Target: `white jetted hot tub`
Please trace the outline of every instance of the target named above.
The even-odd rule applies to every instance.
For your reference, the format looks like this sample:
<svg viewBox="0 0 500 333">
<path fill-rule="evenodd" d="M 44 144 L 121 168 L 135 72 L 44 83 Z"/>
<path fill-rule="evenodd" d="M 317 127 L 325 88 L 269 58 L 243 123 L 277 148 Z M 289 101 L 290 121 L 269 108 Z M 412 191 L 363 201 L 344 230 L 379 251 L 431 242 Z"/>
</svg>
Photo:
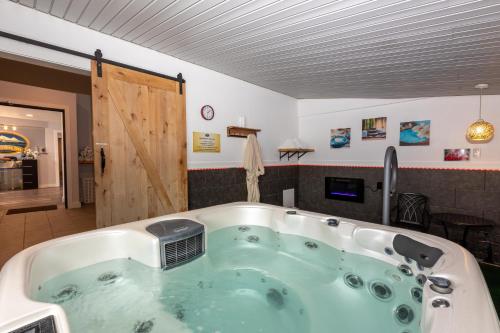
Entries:
<svg viewBox="0 0 500 333">
<path fill-rule="evenodd" d="M 0 272 L 0 332 L 78 333 L 83 332 L 189 332 L 232 333 L 239 332 L 328 333 L 470 333 L 475 332 L 500 333 L 499 322 L 486 285 L 474 256 L 458 245 L 431 235 L 341 218 L 261 204 L 234 203 L 155 218 L 56 239 L 26 249 L 7 262 Z"/>
</svg>

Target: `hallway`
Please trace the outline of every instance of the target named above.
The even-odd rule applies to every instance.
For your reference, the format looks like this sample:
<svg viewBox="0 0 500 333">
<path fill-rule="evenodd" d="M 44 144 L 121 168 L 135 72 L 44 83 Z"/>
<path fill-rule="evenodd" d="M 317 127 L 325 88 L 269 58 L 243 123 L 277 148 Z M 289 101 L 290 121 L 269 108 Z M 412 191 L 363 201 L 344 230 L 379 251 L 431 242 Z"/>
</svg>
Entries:
<svg viewBox="0 0 500 333">
<path fill-rule="evenodd" d="M 95 229 L 95 207 L 92 205 L 88 205 L 81 208 L 69 210 L 62 208 L 56 210 L 42 211 L 0 216 L 0 268 L 11 257 L 18 252 L 33 245 L 55 238 Z"/>
</svg>

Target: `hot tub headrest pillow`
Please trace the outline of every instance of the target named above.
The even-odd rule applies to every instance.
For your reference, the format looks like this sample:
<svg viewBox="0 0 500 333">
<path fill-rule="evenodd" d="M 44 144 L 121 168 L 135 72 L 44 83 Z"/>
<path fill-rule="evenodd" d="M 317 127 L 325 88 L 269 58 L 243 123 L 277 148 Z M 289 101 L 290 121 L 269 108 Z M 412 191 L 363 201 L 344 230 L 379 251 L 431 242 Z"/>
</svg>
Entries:
<svg viewBox="0 0 500 333">
<path fill-rule="evenodd" d="M 393 247 L 396 252 L 401 255 L 409 258 L 415 260 L 419 264 L 424 267 L 431 268 L 436 263 L 443 254 L 443 252 L 441 249 L 429 246 L 425 244 L 419 242 L 409 237 L 399 234 L 394 237 L 393 243 Z"/>
</svg>

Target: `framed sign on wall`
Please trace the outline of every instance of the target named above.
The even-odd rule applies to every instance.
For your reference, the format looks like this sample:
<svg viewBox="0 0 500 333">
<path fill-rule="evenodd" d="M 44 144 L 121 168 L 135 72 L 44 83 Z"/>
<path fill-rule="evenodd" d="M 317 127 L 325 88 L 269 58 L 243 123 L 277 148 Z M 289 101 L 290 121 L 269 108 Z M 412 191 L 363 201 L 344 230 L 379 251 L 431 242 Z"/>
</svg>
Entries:
<svg viewBox="0 0 500 333">
<path fill-rule="evenodd" d="M 220 151 L 220 134 L 214 133 L 197 132 L 193 132 L 193 152 L 198 152 L 219 153 Z"/>
</svg>

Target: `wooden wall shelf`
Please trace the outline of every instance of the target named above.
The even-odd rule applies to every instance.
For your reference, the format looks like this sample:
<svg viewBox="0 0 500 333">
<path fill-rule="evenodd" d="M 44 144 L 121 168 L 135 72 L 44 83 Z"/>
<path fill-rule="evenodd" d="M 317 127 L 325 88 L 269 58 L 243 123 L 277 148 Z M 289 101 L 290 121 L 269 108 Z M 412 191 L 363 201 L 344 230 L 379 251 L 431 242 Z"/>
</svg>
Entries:
<svg viewBox="0 0 500 333">
<path fill-rule="evenodd" d="M 94 161 L 79 161 L 79 164 L 94 164 Z"/>
<path fill-rule="evenodd" d="M 299 159 L 309 152 L 313 152 L 315 151 L 314 149 L 296 148 L 281 148 L 279 149 L 280 155 L 280 160 L 286 156 L 289 161 L 291 157 L 297 155 L 298 159 Z"/>
<path fill-rule="evenodd" d="M 230 137 L 241 137 L 245 138 L 250 134 L 258 135 L 256 133 L 262 131 L 259 129 L 248 128 L 242 127 L 232 126 L 228 126 L 227 129 L 227 136 Z"/>
</svg>

